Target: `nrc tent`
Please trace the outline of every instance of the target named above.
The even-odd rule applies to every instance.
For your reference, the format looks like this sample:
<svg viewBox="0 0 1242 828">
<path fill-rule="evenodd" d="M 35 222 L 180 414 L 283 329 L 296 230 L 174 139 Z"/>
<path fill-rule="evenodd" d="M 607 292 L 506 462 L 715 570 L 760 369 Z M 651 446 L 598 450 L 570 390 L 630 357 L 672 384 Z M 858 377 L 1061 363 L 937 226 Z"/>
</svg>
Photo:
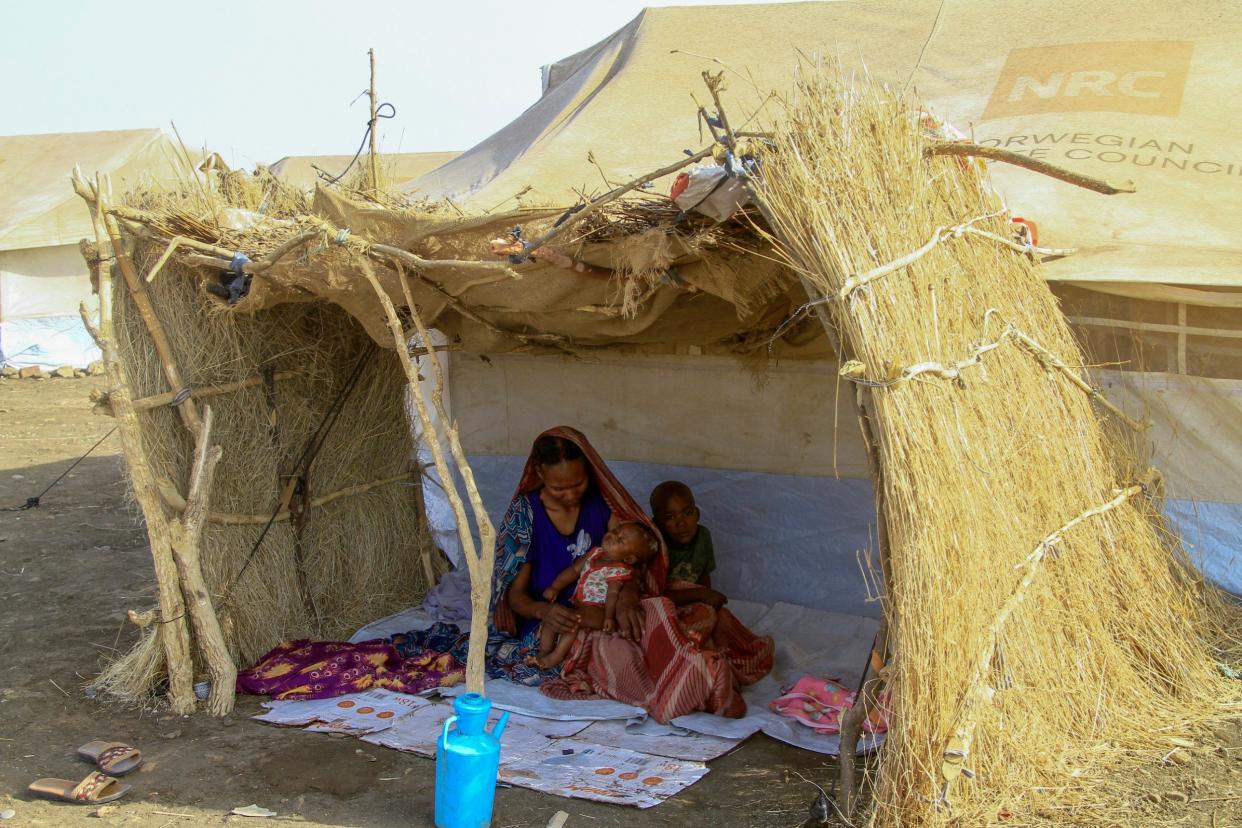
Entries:
<svg viewBox="0 0 1242 828">
<path fill-rule="evenodd" d="M 1148 449 L 1166 478 L 1169 512 L 1211 579 L 1242 595 L 1242 227 L 1232 218 L 1242 206 L 1242 161 L 1232 149 L 1242 117 L 1236 50 L 1242 18 L 1210 2 L 1182 4 L 1175 10 L 1103 8 L 1098 3 L 1005 3 L 1003 8 L 950 0 L 944 3 L 801 3 L 711 8 L 652 8 L 600 43 L 544 69 L 544 94 L 522 116 L 467 152 L 406 187 L 413 193 L 452 196 L 463 208 L 493 206 L 530 187 L 517 201 L 531 205 L 574 203 L 576 189 L 601 187 L 591 156 L 619 183 L 668 164 L 672 148 L 699 148 L 702 128 L 685 104 L 690 91 L 704 99 L 699 73 L 716 57 L 726 66 L 727 96 L 740 112 L 756 105 L 756 92 L 788 87 L 792 62 L 772 57 L 797 47 L 835 57 L 876 81 L 914 90 L 937 115 L 986 146 L 1003 148 L 1104 178 L 1135 181 L 1138 193 L 1109 199 L 1003 163 L 992 166 L 992 179 L 1014 213 L 1035 222 L 1040 245 L 1078 251 L 1042 266 L 1094 363 L 1117 368 L 1095 372 L 1108 394 L 1132 414 L 1153 420 Z M 840 432 L 789 444 L 763 425 L 779 392 L 739 408 L 738 400 L 754 399 L 746 369 L 722 367 L 710 358 L 669 354 L 644 367 L 629 357 L 564 370 L 593 377 L 592 393 L 578 395 L 562 418 L 581 425 L 608 457 L 770 473 L 795 471 L 799 478 L 866 477 L 858 444 Z M 470 451 L 513 458 L 525 451 L 524 439 L 568 403 L 548 386 L 561 381 L 524 357 L 509 357 L 484 368 L 464 358 L 453 366 L 453 398 Z M 616 380 L 668 382 L 667 391 L 683 386 L 686 371 L 701 371 L 705 393 L 683 401 L 685 420 L 706 424 L 690 442 L 671 446 L 654 422 L 611 427 Z M 784 362 L 768 374 L 795 387 L 832 369 L 826 362 Z M 778 412 L 789 433 L 815 433 L 803 422 L 821 413 L 817 405 Z M 725 412 L 741 434 L 774 436 L 759 452 L 752 440 L 721 439 L 714 426 Z M 862 535 L 850 533 L 839 551 L 848 556 Z M 492 413 L 501 395 L 511 401 L 502 420 Z M 753 572 L 728 575 L 753 585 Z"/>
<path fill-rule="evenodd" d="M 83 327 L 77 310 L 80 302 L 92 299 L 90 280 L 77 241 L 91 235 L 90 215 L 68 185 L 68 173 L 77 162 L 85 169 L 109 174 L 119 192 L 145 183 L 174 181 L 185 174 L 186 164 L 168 138 L 157 128 L 82 133 L 0 136 L 0 361 L 7 365 L 55 367 L 65 365 L 83 367 L 100 355 Z"/>
<path fill-rule="evenodd" d="M 1175 115 L 1128 111 L 1127 122 L 1223 155 L 1215 124 L 1242 121 L 1235 101 L 1216 95 L 1218 66 L 1231 64 L 1239 20 L 1181 7 L 1162 21 L 1106 18 L 1094 3 L 1048 8 L 1009 2 L 1003 15 L 953 3 L 826 3 L 649 10 L 606 41 L 545 70 L 545 93 L 516 122 L 406 188 L 421 197 L 451 196 L 453 210 L 387 208 L 320 187 L 307 214 L 276 211 L 243 227 L 221 227 L 191 194 L 148 192 L 110 212 L 134 244 L 133 272 L 115 274 L 102 335 L 115 339 L 116 412 L 151 539 L 164 621 L 100 679 L 114 693 L 146 693 L 166 676 L 177 709 L 193 708 L 183 594 L 213 596 L 226 620 L 220 652 L 246 665 L 284 637 L 342 638 L 365 622 L 403 607 L 444 572 L 425 529 L 474 574 L 481 561 L 448 543 L 435 511 L 454 474 L 429 481 L 408 461 L 452 421 L 485 507 L 471 517 L 482 538 L 497 521 L 534 435 L 559 422 L 583 429 L 640 501 L 655 481 L 675 476 L 690 484 L 717 539 L 719 587 L 784 619 L 830 612 L 865 654 L 880 611 L 895 625 L 895 656 L 884 671 L 899 706 L 881 763 L 880 824 L 935 824 L 966 810 L 965 824 L 1098 792 L 1108 760 L 1146 755 L 1172 730 L 1213 717 L 1223 682 L 1206 656 L 1217 600 L 1158 533 L 1159 485 L 1106 436 L 1123 423 L 1081 376 L 1081 356 L 1046 284 L 1072 256 L 1037 265 L 1005 238 L 1011 225 L 976 165 L 930 156 L 907 100 L 877 92 L 867 78 L 918 89 L 927 104 L 980 141 L 1004 141 L 1014 123 L 987 116 L 988 96 L 1015 51 L 1056 46 L 1067 27 L 1079 37 L 1136 43 L 1179 36 L 1195 45 Z M 731 124 L 777 136 L 771 168 L 787 171 L 799 113 L 823 127 L 809 139 L 843 142 L 811 179 L 840 189 L 717 223 L 682 213 L 665 199 L 671 176 L 601 208 L 580 210 L 580 196 L 645 176 L 698 150 L 728 162 L 737 152 L 700 133 L 692 93 L 713 112 L 701 73 L 724 65 Z M 1138 230 L 1164 220 L 1191 226 L 1203 183 L 1134 164 L 1139 194 L 1079 200 L 1025 171 L 990 167 L 1010 212 L 1037 224 L 1040 247 L 1079 247 L 1090 258 L 1146 242 Z M 1237 472 L 1197 476 L 1212 420 L 1237 402 L 1236 377 L 1189 376 L 1200 364 L 1186 293 L 1174 293 L 1187 318 L 1161 376 L 1121 370 L 1133 419 L 1150 417 L 1168 492 L 1193 499 L 1180 485 L 1204 485 L 1224 510 L 1237 509 Z M 1002 94 L 1071 95 L 1070 146 L 1088 117 L 1077 98 L 1166 94 L 1152 84 L 1172 71 L 1090 63 L 1068 70 L 1036 60 Z M 1134 262 L 1192 260 L 1197 235 L 1162 236 L 1165 257 L 1132 255 L 1119 270 L 1065 271 L 1075 290 L 1143 283 L 1229 295 L 1226 270 L 1143 276 Z M 834 230 L 838 223 L 856 272 L 900 273 L 857 296 L 841 269 L 817 267 L 763 232 Z M 449 357 L 445 417 L 411 445 L 405 391 L 435 380 L 427 352 L 434 345 Z M 769 91 L 791 89 L 799 53 L 833 52 L 857 85 L 808 82 L 805 101 L 771 102 L 749 123 Z M 202 529 L 204 589 L 172 564 L 182 520 Z M 199 498 L 206 460 L 202 404 L 211 403 L 220 458 L 207 508 Z M 1197 386 L 1194 408 L 1155 405 L 1150 381 Z M 1164 334 L 1172 322 L 1118 315 L 1111 330 Z M 875 401 L 879 443 L 864 440 L 853 398 Z M 942 231 L 978 221 L 992 242 L 949 241 Z M 1113 163 L 1096 148 L 1080 170 L 1115 178 Z M 936 359 L 938 376 L 900 386 L 919 360 Z M 989 326 L 992 300 L 1013 318 L 999 340 Z M 802 313 L 810 297 L 834 310 L 830 325 Z M 1021 322 L 1048 335 L 1024 351 L 1016 343 Z M 1238 242 L 1221 222 L 1210 238 L 1230 255 Z M 859 215 L 902 194 L 901 215 Z M 887 534 L 895 568 L 869 564 Z M 912 265 L 887 268 L 921 245 L 932 251 Z M 1112 347 L 1147 354 L 1150 346 L 1116 337 Z M 837 354 L 828 331 L 851 330 L 845 349 Z M 1103 310 L 1067 305 L 1085 319 L 1108 318 Z M 902 353 L 866 350 L 887 336 Z M 768 198 L 782 184 L 757 177 Z M 827 648 L 814 632 L 799 641 Z"/>
<path fill-rule="evenodd" d="M 287 156 L 272 164 L 269 169 L 278 178 L 299 190 L 310 191 L 327 179 L 341 176 L 346 172 L 354 158 L 348 155 L 325 155 L 321 156 Z M 432 171 L 461 154 L 457 152 L 381 153 L 378 160 L 382 170 L 381 180 L 386 181 L 390 187 L 399 187 Z M 366 156 L 360 156 L 358 163 L 367 163 Z"/>
</svg>

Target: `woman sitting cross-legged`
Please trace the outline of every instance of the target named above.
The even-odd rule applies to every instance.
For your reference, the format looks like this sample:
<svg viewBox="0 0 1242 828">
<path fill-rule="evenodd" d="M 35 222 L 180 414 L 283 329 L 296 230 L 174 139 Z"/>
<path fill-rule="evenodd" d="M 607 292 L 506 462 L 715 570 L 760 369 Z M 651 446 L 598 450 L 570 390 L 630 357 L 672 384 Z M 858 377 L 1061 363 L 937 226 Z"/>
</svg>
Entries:
<svg viewBox="0 0 1242 828">
<path fill-rule="evenodd" d="M 714 610 L 701 602 L 677 608 L 665 596 L 669 561 L 662 540 L 659 550 L 633 578 L 624 582 L 615 601 L 616 634 L 604 632 L 603 607 L 572 607 L 572 583 L 549 601 L 544 594 L 567 568 L 601 542 L 607 530 L 623 523 L 641 523 L 658 539 L 660 533 L 580 432 L 561 426 L 539 435 L 498 533 L 489 648 L 489 675 L 540 686 L 547 695 L 563 699 L 608 698 L 640 706 L 661 722 L 699 710 L 739 718 L 747 709 L 738 690 L 764 677 L 773 665 L 773 641 L 750 633 L 727 609 Z M 573 636 L 559 671 L 527 663 L 527 657 L 538 651 L 541 627 L 548 626 L 553 634 Z"/>
</svg>

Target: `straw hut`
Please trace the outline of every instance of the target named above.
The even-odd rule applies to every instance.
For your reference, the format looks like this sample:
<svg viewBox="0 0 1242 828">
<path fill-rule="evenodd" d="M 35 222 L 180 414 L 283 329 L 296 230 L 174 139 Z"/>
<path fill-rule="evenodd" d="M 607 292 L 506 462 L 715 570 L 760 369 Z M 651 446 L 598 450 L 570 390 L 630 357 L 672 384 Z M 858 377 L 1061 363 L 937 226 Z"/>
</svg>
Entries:
<svg viewBox="0 0 1242 828">
<path fill-rule="evenodd" d="M 982 168 L 994 137 L 962 141 L 920 105 L 964 123 L 988 118 L 986 89 L 1009 77 L 994 42 L 1024 36 L 1009 56 L 1062 43 L 1056 25 L 1031 33 L 974 18 L 965 4 L 804 4 L 648 11 L 608 40 L 545 70 L 545 94 L 512 125 L 410 187 L 411 193 L 452 196 L 452 203 L 355 200 L 347 190 L 319 188 L 310 203 L 265 201 L 264 181 L 228 174 L 218 190 L 110 195 L 105 182 L 76 181 L 94 213 L 97 242 L 118 266 L 100 268 L 101 328 L 113 389 L 104 403 L 119 419 L 135 495 L 147 520 L 161 595 L 140 645 L 100 679 L 106 689 L 133 696 L 165 680 L 173 706 L 189 710 L 195 664 L 212 675 L 211 711 L 228 710 L 233 670 L 285 636 L 342 636 L 363 621 L 412 603 L 445 569 L 425 517 L 407 410 L 443 485 L 460 549 L 444 551 L 470 571 L 476 610 L 489 592 L 494 516 L 532 435 L 555 421 L 579 426 L 634 476 L 689 470 L 717 515 L 739 514 L 756 534 L 721 583 L 754 596 L 881 616 L 883 669 L 866 684 L 861 714 L 887 689 L 892 724 L 873 788 L 876 825 L 981 824 L 1004 812 L 1031 818 L 1090 800 L 1106 806 L 1074 812 L 1079 821 L 1111 821 L 1108 773 L 1227 713 L 1230 688 L 1211 662 L 1224 611 L 1163 522 L 1159 478 L 1132 449 L 1152 432 L 1153 410 L 1124 410 L 1093 386 L 1079 342 L 1048 284 L 1074 246 L 1099 264 L 1130 243 L 1126 230 L 1165 213 L 1190 226 L 1199 181 L 1133 170 L 1138 194 L 1086 160 L 1075 170 Z M 708 159 L 732 169 L 753 203 L 721 223 L 671 205 L 664 195 L 675 173 Z M 1073 275 L 1074 283 L 1160 284 L 1160 301 L 1191 302 L 1172 265 L 1197 236 L 1170 234 L 1159 278 L 1141 275 L 1142 255 Z M 1212 149 L 1210 71 L 1178 87 L 1179 111 L 1200 152 Z M 1200 29 L 1181 12 L 1161 36 L 1186 36 L 1209 67 L 1233 60 L 1229 26 Z M 1065 108 L 996 115 L 998 136 L 1023 128 L 1021 117 L 1085 119 L 1116 110 L 1081 108 L 1078 94 Z M 846 69 L 804 66 L 791 93 L 797 54 L 833 42 Z M 483 612 L 474 613 L 468 682 L 480 685 Z M 1202 295 L 1233 295 L 1224 270 L 1196 270 Z M 1175 365 L 1189 371 L 1195 329 L 1184 318 Z M 232 206 L 253 211 L 240 225 L 217 218 Z M 1159 98 L 1168 91 L 1143 86 L 1132 68 L 1128 88 Z M 1134 21 L 1110 37 L 1152 38 Z M 855 537 L 873 551 L 860 579 Z M 850 55 L 865 55 L 870 79 L 853 73 Z M 745 42 L 722 44 L 720 29 L 748 32 Z M 842 771 L 854 769 L 845 737 Z M 1046 77 L 1039 100 L 1056 97 Z"/>
</svg>

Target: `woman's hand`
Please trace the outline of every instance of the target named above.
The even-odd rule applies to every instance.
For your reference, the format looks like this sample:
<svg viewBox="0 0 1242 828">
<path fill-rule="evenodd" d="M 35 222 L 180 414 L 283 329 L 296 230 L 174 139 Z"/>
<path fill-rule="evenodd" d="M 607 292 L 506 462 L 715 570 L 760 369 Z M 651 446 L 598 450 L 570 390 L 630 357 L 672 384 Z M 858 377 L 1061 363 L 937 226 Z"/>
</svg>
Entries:
<svg viewBox="0 0 1242 828">
<path fill-rule="evenodd" d="M 575 633 L 579 625 L 579 616 L 574 610 L 557 603 L 550 603 L 539 605 L 536 616 L 544 624 L 559 634 Z"/>
<path fill-rule="evenodd" d="M 699 600 L 717 609 L 721 608 L 727 603 L 728 599 L 724 594 L 712 589 L 706 587 L 702 589 L 702 596 Z"/>
<path fill-rule="evenodd" d="M 623 638 L 636 642 L 641 640 L 643 633 L 643 624 L 644 616 L 637 588 L 630 588 L 630 584 L 636 584 L 636 581 L 630 581 L 622 589 L 618 597 L 615 614 L 618 631 Z"/>
</svg>

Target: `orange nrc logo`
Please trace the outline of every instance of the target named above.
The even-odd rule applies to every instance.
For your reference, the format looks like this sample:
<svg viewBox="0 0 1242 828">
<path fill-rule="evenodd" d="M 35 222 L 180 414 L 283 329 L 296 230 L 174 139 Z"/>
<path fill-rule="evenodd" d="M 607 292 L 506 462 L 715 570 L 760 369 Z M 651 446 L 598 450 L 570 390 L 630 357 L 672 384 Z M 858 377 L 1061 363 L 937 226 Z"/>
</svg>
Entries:
<svg viewBox="0 0 1242 828">
<path fill-rule="evenodd" d="M 1194 43 L 1183 41 L 1137 41 L 1133 42 L 1081 43 L 1011 50 L 982 117 L 986 119 L 1053 112 L 1100 111 L 1176 116 L 1179 112 Z"/>
</svg>

